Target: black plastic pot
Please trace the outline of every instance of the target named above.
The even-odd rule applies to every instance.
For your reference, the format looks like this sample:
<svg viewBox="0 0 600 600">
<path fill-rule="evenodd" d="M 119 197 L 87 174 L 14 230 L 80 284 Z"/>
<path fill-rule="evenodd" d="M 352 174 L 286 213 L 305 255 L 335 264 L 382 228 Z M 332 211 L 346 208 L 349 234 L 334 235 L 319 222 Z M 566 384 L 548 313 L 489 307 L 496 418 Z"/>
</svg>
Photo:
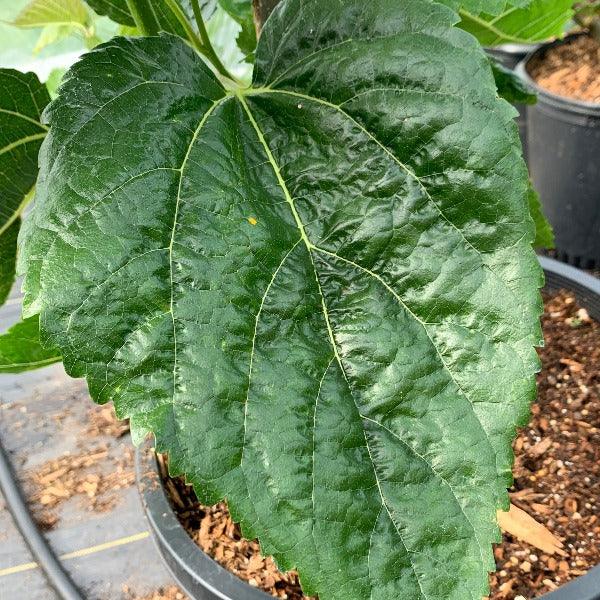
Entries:
<svg viewBox="0 0 600 600">
<path fill-rule="evenodd" d="M 148 441 L 138 449 L 136 457 L 136 470 L 139 491 L 152 535 L 160 554 L 176 581 L 192 600 L 272 600 L 272 596 L 250 586 L 232 574 L 199 549 L 179 523 L 170 505 L 163 488 L 152 443 Z M 570 266 L 542 256 L 540 260 L 546 274 L 547 290 L 566 288 L 574 292 L 581 305 L 585 307 L 594 319 L 600 320 L 600 280 Z M 543 597 L 543 600 L 600 600 L 600 565 L 576 580 Z"/>
<path fill-rule="evenodd" d="M 529 107 L 526 114 L 527 130 L 528 163 L 535 188 L 540 194 L 545 214 L 554 228 L 558 258 L 581 268 L 592 268 L 600 266 L 600 104 L 594 104 L 557 96 L 538 86 L 528 73 L 528 66 L 533 58 L 541 56 L 550 48 L 569 40 L 571 36 L 563 40 L 544 45 L 527 56 L 517 68 L 517 74 L 538 93 L 538 103 Z"/>
<path fill-rule="evenodd" d="M 498 46 L 486 48 L 486 53 L 490 56 L 498 61 L 501 65 L 510 70 L 514 71 L 522 60 L 538 46 L 530 44 L 506 44 Z M 523 104 L 518 104 L 514 106 L 520 112 L 517 118 L 517 122 L 523 147 L 523 151 L 526 161 L 528 157 L 527 138 L 527 105 Z"/>
</svg>

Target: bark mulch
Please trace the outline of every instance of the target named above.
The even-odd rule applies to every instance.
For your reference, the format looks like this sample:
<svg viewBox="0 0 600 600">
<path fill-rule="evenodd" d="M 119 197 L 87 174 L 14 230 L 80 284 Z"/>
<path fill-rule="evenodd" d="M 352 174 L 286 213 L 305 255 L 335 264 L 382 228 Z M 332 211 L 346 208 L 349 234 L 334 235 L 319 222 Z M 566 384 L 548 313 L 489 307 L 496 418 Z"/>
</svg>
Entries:
<svg viewBox="0 0 600 600">
<path fill-rule="evenodd" d="M 563 543 L 564 556 L 546 554 L 505 533 L 503 543 L 494 548 L 498 570 L 492 577 L 492 600 L 511 600 L 520 595 L 529 600 L 552 590 L 586 572 L 600 561 L 600 324 L 590 319 L 586 311 L 578 306 L 572 294 L 564 291 L 553 297 L 546 297 L 543 325 L 546 346 L 539 351 L 544 368 L 538 377 L 538 401 L 532 408 L 533 415 L 530 424 L 521 431 L 514 445 L 517 458 L 514 467 L 515 481 L 510 500 L 544 525 Z"/>
<path fill-rule="evenodd" d="M 532 60 L 528 68 L 531 75 L 539 86 L 557 95 L 594 103 L 600 103 L 600 42 L 589 36 L 583 35 L 549 49 L 542 56 Z"/>
</svg>

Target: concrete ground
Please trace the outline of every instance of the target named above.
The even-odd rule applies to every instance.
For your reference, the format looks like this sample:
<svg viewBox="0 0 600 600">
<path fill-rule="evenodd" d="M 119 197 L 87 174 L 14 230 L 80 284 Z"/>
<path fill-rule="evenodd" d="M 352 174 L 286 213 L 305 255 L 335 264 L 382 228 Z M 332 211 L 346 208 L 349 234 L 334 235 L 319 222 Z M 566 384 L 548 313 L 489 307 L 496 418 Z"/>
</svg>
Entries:
<svg viewBox="0 0 600 600">
<path fill-rule="evenodd" d="M 87 599 L 94 600 L 120 600 L 141 598 L 159 588 L 173 584 L 150 539 L 135 484 L 131 483 L 133 470 L 131 444 L 128 434 L 119 437 L 101 427 L 90 434 L 90 415 L 100 408 L 93 406 L 83 381 L 70 379 L 64 372 L 62 365 L 54 365 L 40 370 L 18 375 L 0 374 L 0 436 L 29 498 L 36 518 L 57 520 L 46 536 L 57 555 L 63 556 L 63 563 Z M 97 452 L 100 447 L 103 458 L 86 470 L 93 478 L 118 472 L 117 479 L 124 482 L 123 489 L 109 492 L 97 508 L 85 491 L 64 499 L 50 509 L 43 507 L 35 475 L 57 459 L 68 455 L 85 456 Z M 13 523 L 0 494 L 0 600 L 54 600 L 58 597 L 49 587 L 40 569 L 31 563 L 32 558 Z M 19 319 L 20 300 L 14 295 L 0 311 L 0 333 Z"/>
</svg>

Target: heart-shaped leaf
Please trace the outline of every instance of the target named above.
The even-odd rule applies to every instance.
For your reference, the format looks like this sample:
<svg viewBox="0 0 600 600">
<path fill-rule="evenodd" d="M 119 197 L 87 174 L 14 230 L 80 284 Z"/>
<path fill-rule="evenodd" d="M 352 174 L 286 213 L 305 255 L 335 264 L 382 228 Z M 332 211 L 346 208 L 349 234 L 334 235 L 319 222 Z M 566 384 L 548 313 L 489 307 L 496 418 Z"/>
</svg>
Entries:
<svg viewBox="0 0 600 600">
<path fill-rule="evenodd" d="M 47 129 L 40 123 L 41 113 L 49 101 L 49 95 L 44 85 L 31 73 L 24 74 L 12 69 L 0 69 L 0 304 L 4 303 L 14 282 L 15 270 L 17 237 L 20 226 L 20 216 L 29 199 L 38 174 L 38 152 Z"/>
<path fill-rule="evenodd" d="M 43 338 L 58 347 L 70 375 L 86 377 L 94 399 L 114 402 L 120 417 L 129 416 L 137 439 L 151 429 L 177 472 L 185 472 L 205 503 L 227 498 L 233 517 L 285 568 L 298 568 L 305 591 L 326 600 L 396 599 L 479 600 L 487 589 L 487 571 L 495 567 L 490 544 L 498 539 L 495 509 L 508 506 L 514 428 L 527 422 L 538 359 L 541 272 L 531 246 L 535 231 L 527 208 L 528 183 L 512 107 L 498 98 L 489 63 L 473 37 L 453 27 L 455 12 L 426 0 L 286 0 L 270 16 L 258 44 L 252 88 L 226 91 L 190 47 L 171 36 L 109 42 L 86 56 L 71 71 L 47 114 L 52 127 L 41 153 L 42 168 L 34 215 L 22 239 L 21 268 L 26 271 L 26 313 L 40 313 Z"/>
</svg>

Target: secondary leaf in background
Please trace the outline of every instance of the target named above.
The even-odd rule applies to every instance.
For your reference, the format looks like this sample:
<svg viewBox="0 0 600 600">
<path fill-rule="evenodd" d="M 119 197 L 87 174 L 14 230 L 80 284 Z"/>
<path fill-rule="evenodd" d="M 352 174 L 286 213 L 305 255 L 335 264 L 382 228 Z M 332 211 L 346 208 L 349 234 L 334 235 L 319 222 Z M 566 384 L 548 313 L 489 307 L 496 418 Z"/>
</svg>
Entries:
<svg viewBox="0 0 600 600">
<path fill-rule="evenodd" d="M 508 4 L 506 0 L 439 0 L 439 2 L 448 6 L 457 11 L 462 10 L 467 11 L 472 14 L 477 15 L 484 13 L 496 15 L 506 10 Z M 511 4 L 518 7 L 524 7 L 536 0 L 514 0 Z"/>
<path fill-rule="evenodd" d="M 126 0 L 85 0 L 86 2 L 97 14 L 107 16 L 113 21 L 120 24 L 132 27 L 135 27 L 135 22 L 128 7 Z"/>
<path fill-rule="evenodd" d="M 34 316 L 16 324 L 5 333 L 0 335 L 0 373 L 18 373 L 43 367 L 61 361 L 60 355 L 53 349 L 44 349 L 39 343 L 39 317 Z"/>
<path fill-rule="evenodd" d="M 59 87 L 68 69 L 62 68 L 56 68 L 51 71 L 45 83 L 51 98 L 55 98 L 57 95 Z"/>
<path fill-rule="evenodd" d="M 251 61 L 254 56 L 247 56 L 242 53 L 239 47 L 237 38 L 241 35 L 241 26 L 219 5 L 213 16 L 206 24 L 207 32 L 214 48 L 220 58 L 231 73 L 240 80 L 250 86 L 252 74 L 252 68 Z"/>
<path fill-rule="evenodd" d="M 530 187 L 528 198 L 530 213 L 535 224 L 536 232 L 534 247 L 544 249 L 554 249 L 554 235 L 553 230 L 543 213 L 539 195 L 531 185 Z"/>
<path fill-rule="evenodd" d="M 33 0 L 17 15 L 12 24 L 18 27 L 43 27 L 50 24 L 77 25 L 83 28 L 87 27 L 89 23 L 89 13 L 87 8 L 82 0 Z"/>
<path fill-rule="evenodd" d="M 4 303 L 13 284 L 15 272 L 17 234 L 20 226 L 20 216 L 30 197 L 29 194 L 35 184 L 38 173 L 38 152 L 42 141 L 46 134 L 46 127 L 40 123 L 41 113 L 49 101 L 49 96 L 45 86 L 31 73 L 24 74 L 12 69 L 0 69 L 0 304 Z"/>
<path fill-rule="evenodd" d="M 21 224 L 18 219 L 3 228 L 0 232 L 0 305 L 5 302 L 11 290 L 15 277 L 16 250 L 18 233 Z"/>
<path fill-rule="evenodd" d="M 451 26 L 455 13 L 427 0 L 285 0 L 268 20 L 257 47 L 253 89 L 228 92 L 186 42 L 171 36 L 112 40 L 74 65 L 47 114 L 53 126 L 43 150 L 34 214 L 22 239 L 21 270 L 25 272 L 25 314 L 40 313 L 43 337 L 58 347 L 71 376 L 85 376 L 96 401 L 114 400 L 118 415 L 130 417 L 136 437 L 151 429 L 177 472 L 185 472 L 205 503 L 227 498 L 233 516 L 283 568 L 298 568 L 305 591 L 326 600 L 462 600 L 483 597 L 494 561 L 490 543 L 499 540 L 495 509 L 508 506 L 514 427 L 526 423 L 535 388 L 542 274 L 532 247 L 535 233 L 527 207 L 528 179 L 511 107 L 498 97 L 488 60 L 474 38 Z"/>
<path fill-rule="evenodd" d="M 499 15 L 484 14 L 477 16 L 477 13 L 461 12 L 461 21 L 460 26 L 471 33 L 485 46 L 494 46 L 506 43 L 532 43 L 562 35 L 568 22 L 573 14 L 572 7 L 572 0 L 534 0 L 526 7 L 521 8 L 510 2 Z"/>
<path fill-rule="evenodd" d="M 28 28 L 43 28 L 39 38 L 34 48 L 34 54 L 39 52 L 50 45 L 74 35 L 80 35 L 84 40 L 87 48 L 91 48 L 101 42 L 96 33 L 93 17 L 83 0 L 31 0 L 15 19 L 12 23 L 15 27 Z"/>
<path fill-rule="evenodd" d="M 512 70 L 506 68 L 493 58 L 489 56 L 490 65 L 491 65 L 499 95 L 510 103 L 514 103 L 531 105 L 537 103 L 537 97 L 535 93 L 527 87 L 521 78 Z"/>
</svg>

